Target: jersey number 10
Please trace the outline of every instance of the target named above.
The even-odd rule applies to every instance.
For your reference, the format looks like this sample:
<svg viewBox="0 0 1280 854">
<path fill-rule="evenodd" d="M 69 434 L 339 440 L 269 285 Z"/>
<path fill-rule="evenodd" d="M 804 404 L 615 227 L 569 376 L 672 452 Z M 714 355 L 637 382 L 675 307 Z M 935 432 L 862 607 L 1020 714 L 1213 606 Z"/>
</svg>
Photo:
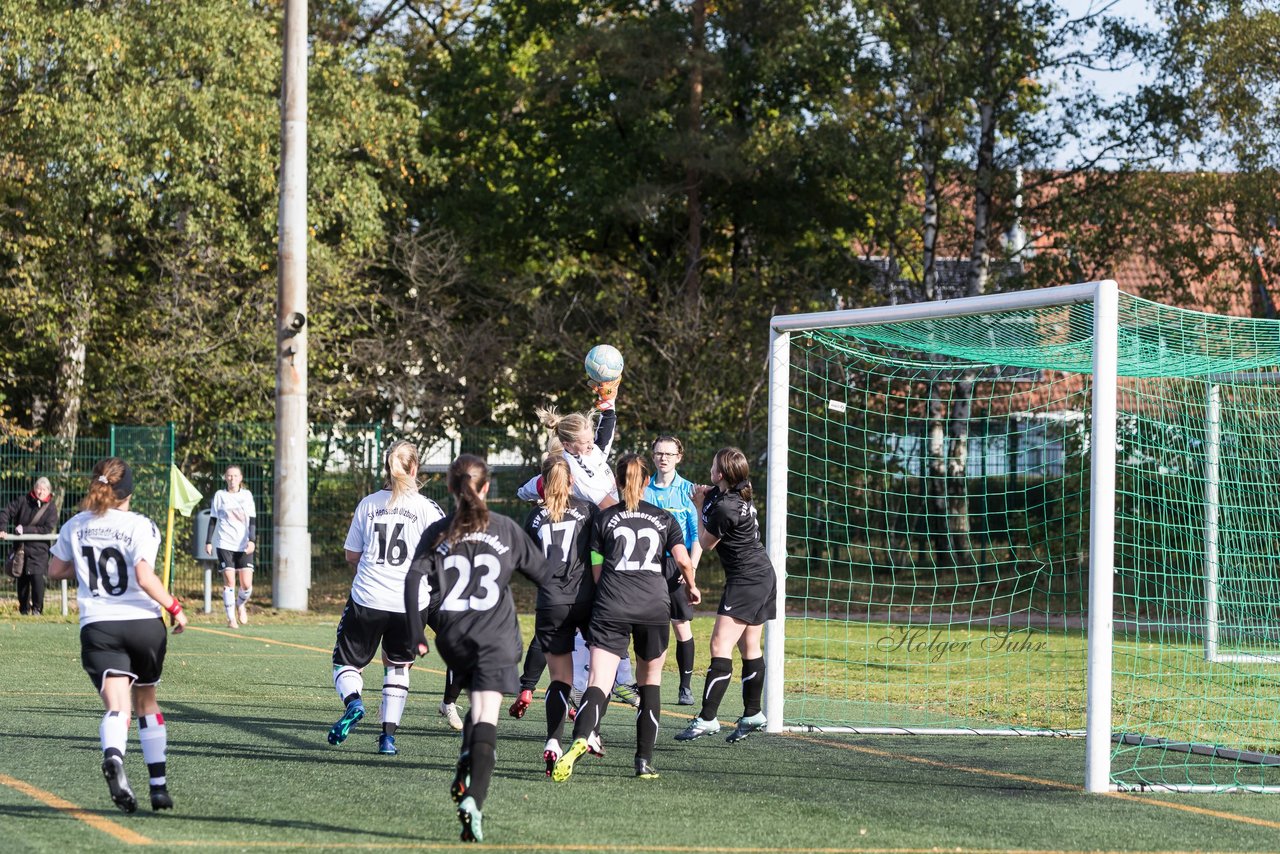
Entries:
<svg viewBox="0 0 1280 854">
<path fill-rule="evenodd" d="M 109 547 L 96 554 L 91 546 L 83 546 L 81 550 L 87 565 L 91 591 L 93 596 L 104 594 L 115 596 L 123 596 L 128 586 L 128 576 L 126 560 L 122 552 L 114 547 Z M 109 567 L 114 562 L 117 580 L 113 581 Z"/>
</svg>

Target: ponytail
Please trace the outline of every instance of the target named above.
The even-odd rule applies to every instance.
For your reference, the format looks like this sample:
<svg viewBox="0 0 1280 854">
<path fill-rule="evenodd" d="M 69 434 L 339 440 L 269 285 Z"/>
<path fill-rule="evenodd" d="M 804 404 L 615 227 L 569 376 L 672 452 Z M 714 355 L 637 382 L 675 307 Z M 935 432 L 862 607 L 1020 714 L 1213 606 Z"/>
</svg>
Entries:
<svg viewBox="0 0 1280 854">
<path fill-rule="evenodd" d="M 569 466 L 561 454 L 545 459 L 542 468 L 542 482 L 543 504 L 552 522 L 560 522 L 568 506 L 571 487 L 571 475 Z"/>
<path fill-rule="evenodd" d="M 648 482 L 649 473 L 647 464 L 642 456 L 632 453 L 623 456 L 616 465 L 616 475 L 621 502 L 629 510 L 635 510 L 641 501 Z"/>
<path fill-rule="evenodd" d="M 455 498 L 457 508 L 448 530 L 447 539 L 452 544 L 468 534 L 488 530 L 489 510 L 481 493 L 489 482 L 490 473 L 486 462 L 476 455 L 462 454 L 450 466 L 447 477 L 447 485 L 450 492 Z"/>
<path fill-rule="evenodd" d="M 535 408 L 534 412 L 540 423 L 552 433 L 553 438 L 559 440 L 561 444 L 577 441 L 578 437 L 585 431 L 594 432 L 592 417 L 585 414 L 573 413 L 562 416 L 554 406 L 545 408 Z"/>
<path fill-rule="evenodd" d="M 116 457 L 110 457 L 99 461 L 93 468 L 89 488 L 80 506 L 81 510 L 88 511 L 96 515 L 101 515 L 110 509 L 117 508 L 129 498 L 133 491 L 133 479 L 131 469 L 125 461 Z"/>
<path fill-rule="evenodd" d="M 385 456 L 385 479 L 384 488 L 391 489 L 392 495 L 387 507 L 395 506 L 404 497 L 416 493 L 418 489 L 417 474 L 419 463 L 419 455 L 416 446 L 406 440 L 398 440 L 389 447 Z"/>
<path fill-rule="evenodd" d="M 744 501 L 750 502 L 753 494 L 752 486 L 749 477 L 749 468 L 745 454 L 738 447 L 726 447 L 718 450 L 714 458 L 715 464 L 730 490 L 739 493 Z"/>
</svg>

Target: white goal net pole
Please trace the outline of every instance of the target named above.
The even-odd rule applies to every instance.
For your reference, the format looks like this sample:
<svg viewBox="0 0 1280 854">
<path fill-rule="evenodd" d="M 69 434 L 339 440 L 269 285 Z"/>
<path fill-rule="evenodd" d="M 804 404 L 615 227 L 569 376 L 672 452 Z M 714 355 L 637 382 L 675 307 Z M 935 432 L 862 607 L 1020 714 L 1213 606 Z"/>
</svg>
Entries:
<svg viewBox="0 0 1280 854">
<path fill-rule="evenodd" d="M 1115 477 L 1118 395 L 1118 355 L 1119 291 L 1115 281 L 1102 281 L 1095 285 L 1093 328 L 1094 337 L 1091 454 L 1090 540 L 1087 639 L 1087 685 L 1085 789 L 1092 793 L 1107 793 L 1110 789 L 1112 685 L 1114 564 L 1116 491 Z"/>
<path fill-rule="evenodd" d="M 1216 661 L 1218 654 L 1218 541 L 1219 513 L 1221 389 L 1215 382 L 1208 387 L 1206 402 L 1205 479 L 1205 546 L 1204 559 L 1205 593 L 1205 616 L 1206 622 L 1204 644 L 1206 661 Z"/>
<path fill-rule="evenodd" d="M 1086 758 L 1086 791 L 1109 792 L 1111 741 L 1114 557 L 1115 468 L 1118 377 L 1118 286 L 1112 280 L 939 301 L 841 311 L 775 316 L 771 321 L 770 392 L 768 425 L 767 548 L 779 579 L 779 619 L 769 622 L 766 637 L 766 678 L 765 709 L 771 733 L 788 728 L 784 722 L 785 613 L 788 419 L 790 399 L 790 333 L 803 331 L 964 316 L 1086 303 L 1094 305 L 1093 418 L 1091 434 L 1092 474 L 1089 593 Z"/>
<path fill-rule="evenodd" d="M 766 548 L 776 574 L 778 613 L 777 618 L 767 623 L 765 639 L 765 686 L 764 705 L 767 732 L 781 732 L 783 728 L 785 661 L 786 552 L 789 393 L 790 381 L 790 333 L 773 327 L 770 338 L 770 383 L 769 387 L 766 504 Z"/>
<path fill-rule="evenodd" d="M 1221 491 L 1222 397 L 1221 382 L 1250 382 L 1262 384 L 1280 384 L 1280 372 L 1242 372 L 1212 376 L 1206 395 L 1205 437 L 1205 523 L 1203 572 L 1205 585 L 1204 628 L 1204 657 L 1208 662 L 1234 664 L 1280 664 L 1280 656 L 1251 653 L 1222 653 L 1219 648 L 1220 640 L 1220 618 L 1219 576 L 1221 567 L 1219 545 L 1221 510 Z"/>
</svg>

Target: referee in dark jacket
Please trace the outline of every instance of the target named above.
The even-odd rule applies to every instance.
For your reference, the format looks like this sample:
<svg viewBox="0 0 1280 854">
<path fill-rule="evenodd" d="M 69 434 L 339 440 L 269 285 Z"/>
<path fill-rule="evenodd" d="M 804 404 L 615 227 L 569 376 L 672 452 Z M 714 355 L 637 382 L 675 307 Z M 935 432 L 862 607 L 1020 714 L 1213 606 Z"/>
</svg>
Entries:
<svg viewBox="0 0 1280 854">
<path fill-rule="evenodd" d="M 50 480 L 41 476 L 34 483 L 29 493 L 14 500 L 0 512 L 0 539 L 8 539 L 7 529 L 12 525 L 15 534 L 52 534 L 58 525 L 56 509 L 50 506 L 52 495 Z M 16 580 L 21 615 L 42 615 L 48 569 L 50 542 L 41 540 L 21 541 L 25 552 L 24 568 L 21 576 Z"/>
</svg>

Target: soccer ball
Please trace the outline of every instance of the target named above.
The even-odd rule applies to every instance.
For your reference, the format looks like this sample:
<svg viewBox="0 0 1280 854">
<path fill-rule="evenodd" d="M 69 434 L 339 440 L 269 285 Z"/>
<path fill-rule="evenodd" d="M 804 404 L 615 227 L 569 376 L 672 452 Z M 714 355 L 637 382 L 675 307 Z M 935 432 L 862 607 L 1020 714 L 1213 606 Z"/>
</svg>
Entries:
<svg viewBox="0 0 1280 854">
<path fill-rule="evenodd" d="M 610 382 L 618 379 L 623 372 L 624 362 L 622 355 L 618 349 L 608 344 L 601 344 L 592 348 L 585 357 L 584 365 L 587 376 L 593 381 L 601 383 Z"/>
</svg>

